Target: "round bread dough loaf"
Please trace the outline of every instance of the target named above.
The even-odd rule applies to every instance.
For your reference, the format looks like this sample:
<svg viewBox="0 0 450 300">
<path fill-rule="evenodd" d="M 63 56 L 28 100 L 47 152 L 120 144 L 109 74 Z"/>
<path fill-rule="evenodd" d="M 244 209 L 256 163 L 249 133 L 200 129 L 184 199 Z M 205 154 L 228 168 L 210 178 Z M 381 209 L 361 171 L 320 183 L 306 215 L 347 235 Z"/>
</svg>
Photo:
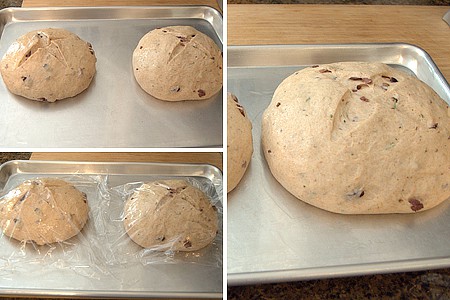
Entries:
<svg viewBox="0 0 450 300">
<path fill-rule="evenodd" d="M 272 101 L 264 113 L 262 121 L 262 142 L 264 154 L 273 175 L 286 189 L 299 199 L 323 209 L 337 213 L 352 214 L 412 213 L 432 208 L 450 197 L 450 117 L 448 105 L 428 86 L 413 76 L 380 63 L 346 62 L 309 67 L 295 73 L 284 80 L 275 91 Z"/>
<path fill-rule="evenodd" d="M 218 226 L 218 218 L 215 208 L 204 193 L 183 180 L 162 180 L 145 183 L 126 201 L 124 210 L 125 214 L 124 225 L 128 234 L 133 241 L 144 248 L 157 247 L 162 250 L 171 249 L 175 251 L 194 251 L 203 248 L 212 242 L 217 234 Z"/>
<path fill-rule="evenodd" d="M 30 32 L 17 39 L 8 49 L 0 63 L 0 71 L 7 88 L 12 93 L 34 100 L 51 102 L 74 96 L 87 89 L 95 73 L 96 58 L 91 45 L 81 39 L 76 35 L 64 29 L 49 28 Z"/>
<path fill-rule="evenodd" d="M 227 99 L 227 162 L 228 170 L 227 193 L 231 192 L 238 184 L 242 178 L 250 162 L 253 151 L 252 130 L 252 125 L 245 112 L 244 108 L 239 104 L 236 96 L 228 92 Z"/>
<path fill-rule="evenodd" d="M 86 195 L 78 190 L 71 184 L 63 180 L 51 178 L 43 178 L 41 179 L 27 180 L 1 198 L 0 203 L 0 225 L 4 234 L 17 240 L 27 242 L 31 241 L 39 245 L 49 244 L 66 240 L 78 234 L 87 221 L 89 209 L 87 203 Z"/>
<path fill-rule="evenodd" d="M 189 26 L 173 26 L 154 29 L 141 38 L 133 54 L 133 71 L 138 84 L 149 94 L 161 100 L 171 101 L 194 100 L 202 100 L 210 98 L 222 88 L 222 53 L 213 40 L 204 34 Z"/>
</svg>

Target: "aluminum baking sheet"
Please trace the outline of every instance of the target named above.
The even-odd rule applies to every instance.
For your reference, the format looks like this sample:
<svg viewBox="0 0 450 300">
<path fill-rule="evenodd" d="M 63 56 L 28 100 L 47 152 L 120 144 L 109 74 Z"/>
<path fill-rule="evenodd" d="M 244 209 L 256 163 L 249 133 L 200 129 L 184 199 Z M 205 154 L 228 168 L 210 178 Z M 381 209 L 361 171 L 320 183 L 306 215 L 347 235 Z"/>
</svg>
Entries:
<svg viewBox="0 0 450 300">
<path fill-rule="evenodd" d="M 41 103 L 13 95 L 7 89 L 0 79 L 0 148 L 76 147 L 221 147 L 223 135 L 222 124 L 222 91 L 208 100 L 198 101 L 169 102 L 158 100 L 145 93 L 135 81 L 131 65 L 131 59 L 133 51 L 141 37 L 154 28 L 175 25 L 189 25 L 208 35 L 222 48 L 222 30 L 223 22 L 221 14 L 213 8 L 202 6 L 156 6 L 152 7 L 106 7 L 84 8 L 9 8 L 0 11 L 0 58 L 4 55 L 8 47 L 20 36 L 32 30 L 50 27 L 60 27 L 71 31 L 92 44 L 97 56 L 97 72 L 89 88 L 80 95 L 54 103 Z"/>
<path fill-rule="evenodd" d="M 422 50 L 414 46 L 405 44 L 354 44 L 356 45 L 229 46 L 228 51 L 228 91 L 233 92 L 244 106 L 253 125 L 254 152 L 248 169 L 238 187 L 228 195 L 227 205 L 228 209 L 227 262 L 228 284 L 233 285 L 288 281 L 319 278 L 440 268 L 450 266 L 450 200 L 433 209 L 416 214 L 400 215 L 339 215 L 316 208 L 297 199 L 284 189 L 272 176 L 261 150 L 261 115 L 270 102 L 274 91 L 284 78 L 305 66 L 340 61 L 374 61 L 383 62 L 413 74 L 428 84 L 446 101 L 450 104 L 450 92 L 449 85 L 429 56 Z"/>
<path fill-rule="evenodd" d="M 104 228 L 108 231 L 108 224 L 100 222 L 99 214 L 94 213 L 97 203 L 91 203 L 96 199 L 98 191 L 90 185 L 79 183 L 93 176 L 105 177 L 108 186 L 114 187 L 133 182 L 147 181 L 162 178 L 186 178 L 197 181 L 202 188 L 206 188 L 208 196 L 219 200 L 219 210 L 222 202 L 222 174 L 215 166 L 201 164 L 157 163 L 118 163 L 72 162 L 24 161 L 10 161 L 0 166 L 0 189 L 2 194 L 25 180 L 37 177 L 51 177 L 66 178 L 82 191 L 86 193 L 91 212 L 89 221 L 81 233 L 80 244 L 76 244 L 70 249 L 74 254 L 69 256 L 77 260 L 77 266 L 59 251 L 53 251 L 44 263 L 33 256 L 33 252 L 27 252 L 27 260 L 18 260 L 21 264 L 7 263 L 13 256 L 17 258 L 19 250 L 17 249 L 18 243 L 12 243 L 5 237 L 0 237 L 0 295 L 95 297 L 149 297 L 222 298 L 223 273 L 222 258 L 211 255 L 222 249 L 222 220 L 220 220 L 219 234 L 214 243 L 202 250 L 197 263 L 141 264 L 109 264 L 85 255 L 93 252 L 81 250 L 87 247 L 95 247 L 86 244 L 85 240 L 96 239 L 95 233 Z M 118 196 L 111 195 L 108 206 L 112 208 L 117 201 L 124 201 Z M 113 215 L 112 211 L 104 211 L 100 213 Z M 102 243 L 112 251 L 115 248 Z M 211 262 L 215 257 L 217 262 Z"/>
</svg>

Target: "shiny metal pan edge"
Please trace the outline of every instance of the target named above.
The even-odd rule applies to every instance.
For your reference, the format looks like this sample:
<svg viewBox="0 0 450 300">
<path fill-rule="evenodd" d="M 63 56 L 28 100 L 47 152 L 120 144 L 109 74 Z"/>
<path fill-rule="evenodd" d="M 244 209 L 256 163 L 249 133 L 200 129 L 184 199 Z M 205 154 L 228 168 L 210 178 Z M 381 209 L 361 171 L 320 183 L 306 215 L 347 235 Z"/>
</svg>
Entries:
<svg viewBox="0 0 450 300">
<path fill-rule="evenodd" d="M 80 244 L 69 249 L 74 251 L 64 263 L 73 269 L 54 267 L 55 263 L 46 267 L 37 260 L 38 255 L 30 253 L 30 258 L 22 258 L 16 244 L 5 241 L 6 237 L 1 235 L 0 274 L 0 295 L 80 297 L 131 297 L 142 298 L 146 297 L 195 298 L 222 298 L 223 267 L 219 267 L 223 258 L 220 258 L 220 263 L 215 261 L 216 256 L 208 254 L 213 250 L 202 252 L 208 260 L 207 264 L 177 263 L 140 265 L 136 263 L 111 265 L 104 263 L 92 267 L 94 277 L 81 272 L 72 272 L 88 260 L 92 265 L 99 260 L 91 260 L 83 256 L 87 253 L 95 256 L 95 245 L 91 246 L 85 241 L 94 237 L 93 224 L 98 222 L 99 215 L 93 213 L 90 225 L 82 230 L 80 238 L 74 237 Z M 87 193 L 92 212 L 98 210 L 95 203 L 97 191 L 91 179 L 97 175 L 105 179 L 100 182 L 111 187 L 119 186 L 131 182 L 143 182 L 160 178 L 190 178 L 205 188 L 209 196 L 220 202 L 218 207 L 222 206 L 222 172 L 217 168 L 208 164 L 168 163 L 110 162 L 46 161 L 36 161 L 17 160 L 4 163 L 0 167 L 0 195 L 4 195 L 10 189 L 24 180 L 37 177 L 59 177 L 70 181 Z M 11 271 L 6 263 L 9 259 L 17 265 Z M 222 236 L 220 238 L 214 247 L 222 247 Z M 56 261 L 60 261 L 59 254 L 56 250 L 53 254 Z M 40 270 L 46 270 L 46 275 L 40 279 Z M 116 196 L 111 196 L 111 201 L 122 201 Z M 110 213 L 113 217 L 117 212 L 104 210 L 104 213 Z M 28 270 L 33 276 L 24 274 L 22 270 Z"/>
<path fill-rule="evenodd" d="M 237 96 L 252 123 L 254 150 L 251 162 L 240 184 L 228 195 L 227 206 L 228 225 L 227 280 L 229 285 L 253 284 L 382 273 L 389 273 L 450 267 L 450 243 L 445 237 L 450 234 L 450 201 L 448 200 L 435 208 L 415 215 L 399 215 L 345 216 L 324 211 L 299 201 L 282 187 L 271 174 L 261 149 L 261 116 L 270 101 L 276 88 L 283 79 L 305 66 L 342 61 L 362 61 L 383 62 L 414 75 L 429 85 L 446 101 L 450 104 L 450 89 L 448 83 L 428 54 L 423 50 L 413 45 L 401 43 L 383 44 L 307 45 L 282 45 L 228 46 L 228 90 Z"/>
<path fill-rule="evenodd" d="M 322 64 L 340 61 L 357 61 L 380 62 L 393 65 L 399 65 L 408 69 L 420 79 L 433 88 L 446 102 L 450 103 L 450 86 L 428 53 L 420 47 L 411 44 L 403 43 L 370 43 L 365 44 L 330 44 L 308 45 L 271 45 L 249 46 L 228 46 L 228 68 L 292 66 L 304 66 L 314 64 Z"/>
<path fill-rule="evenodd" d="M 335 267 L 333 266 L 320 268 L 308 269 L 285 270 L 279 271 L 255 273 L 239 273 L 227 275 L 227 284 L 231 286 L 283 282 L 320 279 L 335 278 L 369 275 L 374 274 L 382 274 L 419 271 L 445 268 L 450 267 L 450 256 L 441 258 L 405 261 L 388 262 L 373 264 L 349 265 Z"/>
<path fill-rule="evenodd" d="M 20 36 L 32 30 L 50 27 L 60 27 L 71 31 L 92 44 L 97 58 L 96 67 L 97 71 L 88 89 L 75 97 L 51 103 L 38 103 L 10 93 L 2 81 L 0 83 L 0 93 L 2 116 L 0 120 L 0 148 L 101 148 L 132 147 L 136 148 L 187 147 L 221 148 L 223 141 L 223 131 L 222 124 L 223 116 L 222 91 L 206 100 L 196 101 L 167 102 L 156 99 L 143 91 L 134 78 L 131 63 L 132 53 L 141 37 L 154 28 L 177 25 L 190 25 L 211 37 L 223 49 L 223 19 L 221 14 L 213 8 L 205 6 L 139 6 L 124 7 L 114 6 L 112 7 L 93 7 L 6 8 L 0 11 L 0 58 L 4 55 L 8 47 Z"/>
<path fill-rule="evenodd" d="M 168 19 L 179 18 L 192 18 L 203 19 L 209 22 L 213 27 L 219 38 L 221 43 L 223 43 L 223 18 L 221 13 L 212 7 L 206 6 L 184 6 L 107 6 L 85 7 L 39 7 L 31 8 L 11 7 L 0 10 L 0 31 L 3 31 L 3 27 L 8 23 L 15 22 L 59 20 L 108 19 L 118 20 L 123 19 L 131 19 L 164 18 Z"/>
<path fill-rule="evenodd" d="M 9 178 L 16 174 L 33 174 L 44 171 L 48 174 L 64 174 L 71 175 L 80 173 L 83 174 L 127 175 L 147 175 L 152 174 L 166 176 L 197 176 L 207 178 L 215 185 L 219 187 L 222 185 L 222 173 L 217 167 L 208 164 L 192 163 L 166 163 L 122 162 L 97 162 L 75 161 L 51 161 L 29 160 L 13 160 L 5 163 L 0 166 L 0 190 L 4 188 Z"/>
</svg>

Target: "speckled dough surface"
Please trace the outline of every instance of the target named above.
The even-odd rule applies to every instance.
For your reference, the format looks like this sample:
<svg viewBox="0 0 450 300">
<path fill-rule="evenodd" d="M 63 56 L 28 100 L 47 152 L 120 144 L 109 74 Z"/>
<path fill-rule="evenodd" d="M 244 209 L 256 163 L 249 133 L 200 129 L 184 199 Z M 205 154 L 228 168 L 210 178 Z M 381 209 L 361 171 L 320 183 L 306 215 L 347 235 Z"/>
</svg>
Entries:
<svg viewBox="0 0 450 300">
<path fill-rule="evenodd" d="M 145 248 L 153 247 L 162 250 L 171 249 L 175 251 L 194 251 L 203 248 L 212 242 L 217 234 L 218 226 L 218 220 L 216 209 L 202 191 L 183 180 L 163 180 L 145 183 L 126 201 L 124 211 L 124 226 L 132 241 Z"/>
<path fill-rule="evenodd" d="M 219 48 L 210 37 L 189 26 L 172 26 L 168 27 L 155 29 L 146 34 L 139 42 L 133 54 L 133 71 L 138 84 L 149 94 L 161 100 L 171 101 L 194 100 L 202 100 L 210 98 L 222 88 L 222 54 Z"/>
<path fill-rule="evenodd" d="M 90 44 L 82 40 L 76 35 L 64 29 L 51 28 L 29 32 L 16 40 L 8 49 L 0 63 L 0 71 L 6 85 L 10 92 L 33 100 L 52 102 L 77 95 L 88 88 L 95 73 L 96 57 Z"/>
<path fill-rule="evenodd" d="M 289 191 L 298 198 L 317 207 L 334 212 L 349 214 L 410 213 L 429 209 L 450 198 L 450 115 L 448 105 L 430 88 L 418 79 L 380 63 L 336 63 L 324 65 L 308 67 L 286 78 L 275 91 L 272 101 L 264 113 L 262 121 L 262 141 L 264 154 L 274 177 Z"/>
<path fill-rule="evenodd" d="M 238 102 L 237 97 L 228 92 L 227 99 L 227 153 L 228 151 L 227 159 L 228 173 L 227 192 L 232 191 L 238 184 L 242 178 L 250 163 L 253 151 L 252 130 L 252 125 L 246 114 L 245 110 Z"/>
<path fill-rule="evenodd" d="M 89 209 L 87 203 L 86 195 L 67 182 L 59 179 L 45 178 L 28 180 L 9 192 L 0 199 L 0 225 L 5 235 L 20 241 L 34 241 L 37 245 L 49 244 L 63 241 L 77 235 L 87 222 Z"/>
</svg>

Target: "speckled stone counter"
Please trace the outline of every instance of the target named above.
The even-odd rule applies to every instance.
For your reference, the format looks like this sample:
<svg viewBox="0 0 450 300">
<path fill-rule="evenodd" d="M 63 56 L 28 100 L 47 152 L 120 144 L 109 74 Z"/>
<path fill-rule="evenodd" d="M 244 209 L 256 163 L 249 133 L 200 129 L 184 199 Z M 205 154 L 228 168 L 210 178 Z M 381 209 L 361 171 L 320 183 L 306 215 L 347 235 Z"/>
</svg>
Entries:
<svg viewBox="0 0 450 300">
<path fill-rule="evenodd" d="M 375 275 L 307 281 L 298 282 L 230 287 L 228 289 L 228 299 L 437 299 L 441 300 L 450 299 L 450 269 L 443 269 L 441 270 L 393 274 Z"/>
<path fill-rule="evenodd" d="M 2 164 L 8 161 L 13 160 L 26 160 L 30 159 L 31 153 L 21 152 L 0 152 L 0 164 Z"/>
<path fill-rule="evenodd" d="M 10 7 L 18 7 L 22 5 L 22 1 L 20 0 L 0 0 L 0 10 L 1 8 Z"/>
</svg>

